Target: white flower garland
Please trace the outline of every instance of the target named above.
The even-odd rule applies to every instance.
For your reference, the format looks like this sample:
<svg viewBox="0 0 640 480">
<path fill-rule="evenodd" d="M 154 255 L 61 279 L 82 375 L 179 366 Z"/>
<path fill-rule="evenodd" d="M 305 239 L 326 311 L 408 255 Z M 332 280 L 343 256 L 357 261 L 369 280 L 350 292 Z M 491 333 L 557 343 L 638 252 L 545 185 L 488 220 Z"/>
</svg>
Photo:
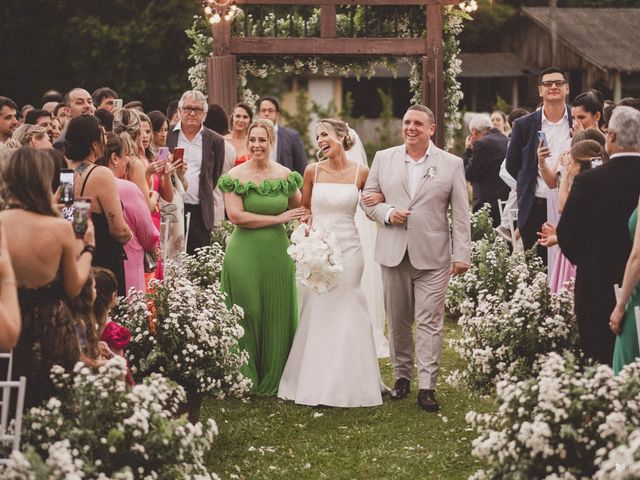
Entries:
<svg viewBox="0 0 640 480">
<path fill-rule="evenodd" d="M 320 73 L 326 76 L 336 74 L 342 77 L 349 73 L 354 74 L 358 79 L 362 76 L 370 78 L 374 75 L 376 67 L 383 67 L 395 72 L 397 61 L 406 61 L 411 64 L 409 83 L 412 94 L 411 104 L 422 102 L 422 67 L 420 59 L 415 57 L 381 57 L 356 61 L 352 59 L 342 62 L 335 58 L 331 59 L 324 57 L 297 57 L 281 56 L 263 60 L 244 58 L 238 58 L 238 83 L 244 100 L 252 104 L 257 100 L 257 96 L 247 87 L 247 75 L 263 78 L 276 73 L 297 73 L 306 71 L 315 74 Z M 444 80 L 445 112 L 445 140 L 447 149 L 452 146 L 455 134 L 461 127 L 461 118 L 458 106 L 464 96 L 457 78 L 461 70 L 461 63 L 458 57 L 460 50 L 458 38 L 462 31 L 464 19 L 470 19 L 468 2 L 463 2 L 459 5 L 446 7 L 443 11 Z M 194 24 L 185 32 L 192 42 L 189 58 L 193 60 L 195 65 L 189 69 L 188 76 L 193 88 L 202 91 L 206 91 L 206 60 L 212 51 L 212 40 L 209 32 L 210 24 L 203 16 L 195 16 Z M 308 21 L 308 29 L 317 28 L 320 13 L 317 9 Z M 273 23 L 273 14 L 268 14 L 266 18 L 268 26 Z M 279 33 L 285 32 L 286 28 L 279 27 Z M 406 37 L 408 32 L 402 32 L 401 36 Z M 243 17 L 241 11 L 237 17 Z M 264 34 L 273 33 L 265 30 Z"/>
</svg>

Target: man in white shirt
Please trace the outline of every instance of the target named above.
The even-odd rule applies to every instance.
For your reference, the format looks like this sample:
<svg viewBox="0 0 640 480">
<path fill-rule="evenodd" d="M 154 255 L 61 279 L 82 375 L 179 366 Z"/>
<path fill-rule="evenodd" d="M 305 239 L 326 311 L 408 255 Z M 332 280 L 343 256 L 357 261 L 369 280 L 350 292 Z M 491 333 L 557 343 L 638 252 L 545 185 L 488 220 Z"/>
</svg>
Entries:
<svg viewBox="0 0 640 480">
<path fill-rule="evenodd" d="M 205 95 L 198 91 L 186 91 L 179 102 L 178 109 L 180 120 L 176 126 L 170 131 L 167 140 L 167 145 L 172 153 L 177 148 L 184 148 L 184 161 L 187 167 L 185 176 L 188 184 L 184 196 L 185 214 L 190 214 L 187 243 L 187 253 L 193 254 L 196 248 L 211 245 L 211 230 L 220 219 L 216 219 L 216 210 L 220 213 L 220 208 L 216 209 L 215 196 L 214 191 L 217 185 L 218 179 L 223 172 L 225 155 L 225 142 L 223 137 L 215 132 L 203 126 L 204 120 L 208 106 Z"/>
<path fill-rule="evenodd" d="M 565 100 L 570 92 L 565 72 L 553 66 L 542 71 L 539 77 L 539 93 L 543 101 L 542 108 L 515 121 L 507 152 L 506 165 L 507 170 L 517 181 L 518 211 L 518 225 L 525 249 L 530 249 L 538 240 L 537 234 L 548 218 L 547 203 L 549 188 L 544 178 L 554 177 L 556 172 L 550 172 L 555 160 L 570 147 L 571 116 Z M 539 244 L 536 253 L 546 263 L 548 250 Z M 545 141 L 540 141 L 538 131 L 544 132 Z"/>
<path fill-rule="evenodd" d="M 361 205 L 367 215 L 379 223 L 375 249 L 375 261 L 381 264 L 385 307 L 389 330 L 390 352 L 396 382 L 390 396 L 392 400 L 402 400 L 408 396 L 414 369 L 414 349 L 418 375 L 418 406 L 427 411 L 437 411 L 439 407 L 435 394 L 443 336 L 444 301 L 450 276 L 462 274 L 468 269 L 470 260 L 470 218 L 463 160 L 438 148 L 429 141 L 435 130 L 434 114 L 427 107 L 414 104 L 404 115 L 402 133 L 404 144 L 377 152 L 367 180 Z M 368 206 L 368 194 L 381 192 L 385 201 L 374 206 Z M 450 206 L 453 222 L 450 230 L 447 213 Z M 413 337 L 414 322 L 416 334 L 415 347 Z"/>
</svg>

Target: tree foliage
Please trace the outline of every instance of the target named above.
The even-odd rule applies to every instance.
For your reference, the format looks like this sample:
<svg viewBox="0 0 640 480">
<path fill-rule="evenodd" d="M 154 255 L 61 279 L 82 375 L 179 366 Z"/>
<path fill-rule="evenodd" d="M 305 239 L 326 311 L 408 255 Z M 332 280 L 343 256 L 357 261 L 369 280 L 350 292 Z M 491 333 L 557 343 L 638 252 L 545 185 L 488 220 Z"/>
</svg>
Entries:
<svg viewBox="0 0 640 480">
<path fill-rule="evenodd" d="M 127 101 L 135 99 L 143 101 L 146 109 L 164 108 L 167 102 L 189 86 L 187 78 L 189 42 L 184 33 L 201 7 L 197 1 L 173 0 L 111 0 L 107 2 L 95 0 L 23 0 L 4 2 L 1 15 L 3 52 L 0 68 L 3 74 L 0 94 L 12 97 L 20 104 L 29 103 L 39 106 L 42 93 L 51 87 L 62 92 L 79 85 L 90 91 L 101 86 L 111 86 Z"/>
</svg>

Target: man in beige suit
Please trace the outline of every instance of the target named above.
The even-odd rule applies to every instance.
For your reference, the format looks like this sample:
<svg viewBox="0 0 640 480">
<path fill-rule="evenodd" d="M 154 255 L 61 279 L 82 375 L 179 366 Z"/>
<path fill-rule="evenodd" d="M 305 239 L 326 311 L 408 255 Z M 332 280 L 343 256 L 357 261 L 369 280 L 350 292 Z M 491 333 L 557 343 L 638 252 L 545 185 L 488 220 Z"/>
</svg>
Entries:
<svg viewBox="0 0 640 480">
<path fill-rule="evenodd" d="M 440 409 L 435 397 L 436 381 L 440 362 L 445 296 L 450 275 L 460 275 L 468 269 L 470 260 L 470 227 L 469 204 L 462 159 L 437 148 L 430 140 L 435 130 L 434 115 L 426 106 L 414 105 L 408 109 L 403 119 L 402 134 L 404 144 L 377 152 L 366 183 L 361 204 L 368 216 L 379 223 L 374 259 L 381 264 L 392 363 L 396 380 L 390 399 L 399 400 L 408 397 L 414 366 L 413 323 L 417 323 L 415 347 L 419 389 L 418 404 L 428 412 Z M 383 193 L 384 201 L 372 207 L 372 193 Z M 447 214 L 450 205 L 453 223 L 451 236 Z"/>
</svg>

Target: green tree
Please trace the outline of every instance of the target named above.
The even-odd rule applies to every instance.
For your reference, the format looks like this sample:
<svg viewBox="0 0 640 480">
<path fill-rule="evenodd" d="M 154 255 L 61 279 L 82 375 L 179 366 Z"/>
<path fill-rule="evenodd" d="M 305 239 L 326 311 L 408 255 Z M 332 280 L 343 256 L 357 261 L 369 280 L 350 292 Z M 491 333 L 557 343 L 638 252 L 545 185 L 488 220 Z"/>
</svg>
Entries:
<svg viewBox="0 0 640 480">
<path fill-rule="evenodd" d="M 4 2 L 0 20 L 3 27 L 3 53 L 0 68 L 3 73 L 2 94 L 10 96 L 20 103 L 32 103 L 39 106 L 41 96 L 44 90 L 54 88 L 63 92 L 75 86 L 81 86 L 90 91 L 106 85 L 114 88 L 125 101 L 136 99 L 143 101 L 146 109 L 164 109 L 167 102 L 189 87 L 187 79 L 189 41 L 184 33 L 201 7 L 198 3 L 181 0 L 112 0 L 108 2 L 93 0 L 23 0 Z"/>
</svg>

